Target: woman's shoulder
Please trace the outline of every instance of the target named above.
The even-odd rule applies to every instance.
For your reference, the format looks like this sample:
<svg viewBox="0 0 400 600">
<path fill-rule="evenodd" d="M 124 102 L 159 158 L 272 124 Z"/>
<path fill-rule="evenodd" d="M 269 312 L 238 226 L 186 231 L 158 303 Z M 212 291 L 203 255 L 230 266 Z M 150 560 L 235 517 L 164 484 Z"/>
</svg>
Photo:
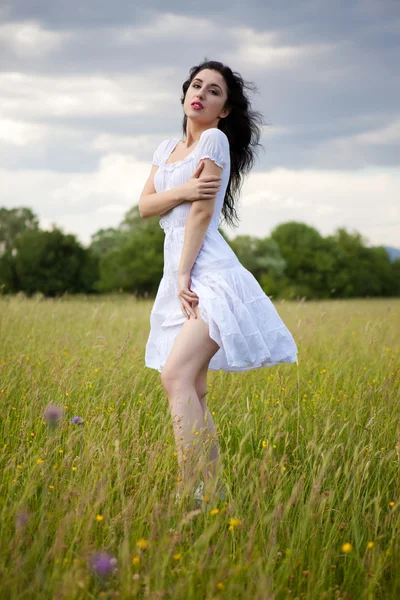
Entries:
<svg viewBox="0 0 400 600">
<path fill-rule="evenodd" d="M 216 127 L 212 127 L 207 129 L 203 131 L 200 137 L 203 138 L 203 137 L 207 138 L 211 136 L 213 138 L 225 141 L 229 144 L 229 142 L 228 138 L 224 132 L 220 129 Z"/>
<path fill-rule="evenodd" d="M 229 155 L 230 149 L 229 139 L 225 133 L 220 129 L 216 127 L 212 127 L 207 129 L 203 131 L 200 137 L 200 142 L 203 147 L 214 147 L 218 149 L 225 154 Z"/>
</svg>

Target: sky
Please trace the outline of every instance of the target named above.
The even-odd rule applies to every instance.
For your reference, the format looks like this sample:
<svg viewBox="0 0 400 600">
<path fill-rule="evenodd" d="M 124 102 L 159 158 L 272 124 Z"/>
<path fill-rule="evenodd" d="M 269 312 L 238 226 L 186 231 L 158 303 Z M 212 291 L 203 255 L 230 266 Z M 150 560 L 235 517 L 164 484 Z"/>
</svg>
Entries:
<svg viewBox="0 0 400 600">
<path fill-rule="evenodd" d="M 130 207 L 136 205 L 150 170 L 154 149 L 166 138 L 181 138 L 182 107 L 180 102 L 181 88 L 191 68 L 206 59 L 222 61 L 258 89 L 248 93 L 252 107 L 263 114 L 265 122 L 255 165 L 244 181 L 238 205 L 239 227 L 222 226 L 229 239 L 241 235 L 267 236 L 277 224 L 294 220 L 313 226 L 325 237 L 340 227 L 363 234 L 366 245 L 400 246 L 400 0 L 307 0 L 187 1 L 135 0 L 82 0 L 78 3 L 61 0 L 2 0 L 0 4 L 0 205 L 9 208 L 29 206 L 39 218 L 41 228 L 49 230 L 54 223 L 89 246 L 93 234 L 102 228 L 117 227 Z"/>
</svg>

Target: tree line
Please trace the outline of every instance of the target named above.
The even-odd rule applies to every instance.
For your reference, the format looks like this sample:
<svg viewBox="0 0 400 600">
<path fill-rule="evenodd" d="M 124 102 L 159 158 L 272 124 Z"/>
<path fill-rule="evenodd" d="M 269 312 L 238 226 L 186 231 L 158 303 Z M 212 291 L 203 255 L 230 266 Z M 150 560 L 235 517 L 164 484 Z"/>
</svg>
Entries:
<svg viewBox="0 0 400 600">
<path fill-rule="evenodd" d="M 159 217 L 142 219 L 136 206 L 129 210 L 118 227 L 101 229 L 92 236 L 90 246 L 84 247 L 74 235 L 65 233 L 54 224 L 50 231 L 40 229 L 38 218 L 30 208 L 22 207 L 10 209 L 0 208 L 0 293 L 5 294 L 24 292 L 28 297 L 38 292 L 50 297 L 76 293 L 95 294 L 115 292 L 128 292 L 140 297 L 155 296 L 163 271 L 163 254 L 164 232 L 159 225 Z M 268 296 L 292 299 L 305 297 L 311 299 L 390 296 L 400 296 L 400 259 L 391 259 L 385 247 L 367 247 L 360 233 L 339 228 L 331 235 L 324 237 L 313 227 L 301 222 L 291 221 L 278 225 L 267 238 L 242 235 L 230 240 L 221 227 L 219 231 L 242 263 L 255 277 Z"/>
</svg>

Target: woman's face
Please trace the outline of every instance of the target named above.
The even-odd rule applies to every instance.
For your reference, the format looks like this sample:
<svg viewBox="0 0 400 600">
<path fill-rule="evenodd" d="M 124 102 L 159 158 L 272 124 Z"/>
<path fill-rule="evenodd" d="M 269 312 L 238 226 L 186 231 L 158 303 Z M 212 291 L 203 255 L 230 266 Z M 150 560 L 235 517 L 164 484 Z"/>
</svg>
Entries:
<svg viewBox="0 0 400 600">
<path fill-rule="evenodd" d="M 228 115 L 230 110 L 223 110 L 224 105 L 227 100 L 227 87 L 224 77 L 217 71 L 209 69 L 204 69 L 196 74 L 187 90 L 184 105 L 184 112 L 187 117 L 196 121 L 208 123 L 218 123 L 219 119 Z M 203 108 L 193 106 L 194 102 L 199 102 Z"/>
</svg>

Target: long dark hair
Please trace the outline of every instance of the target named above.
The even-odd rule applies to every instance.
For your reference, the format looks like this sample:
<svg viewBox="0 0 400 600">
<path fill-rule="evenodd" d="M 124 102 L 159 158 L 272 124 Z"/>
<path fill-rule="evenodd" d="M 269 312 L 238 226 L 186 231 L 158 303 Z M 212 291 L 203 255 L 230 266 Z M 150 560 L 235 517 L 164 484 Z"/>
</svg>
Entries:
<svg viewBox="0 0 400 600">
<path fill-rule="evenodd" d="M 205 59 L 201 64 L 191 68 L 189 77 L 183 84 L 181 102 L 183 106 L 187 91 L 192 81 L 201 70 L 208 69 L 218 71 L 224 77 L 228 91 L 228 97 L 224 108 L 230 108 L 231 110 L 228 116 L 220 119 L 218 126 L 228 137 L 230 148 L 231 172 L 225 195 L 222 211 L 223 218 L 228 225 L 233 227 L 238 225 L 239 220 L 236 212 L 235 205 L 238 199 L 243 182 L 243 176 L 249 173 L 254 164 L 257 146 L 262 146 L 259 142 L 261 135 L 261 129 L 259 125 L 265 125 L 262 114 L 251 109 L 249 100 L 244 91 L 245 88 L 257 91 L 256 85 L 244 81 L 241 76 L 222 63 Z M 184 115 L 182 125 L 184 137 L 186 136 L 187 116 Z"/>
</svg>

